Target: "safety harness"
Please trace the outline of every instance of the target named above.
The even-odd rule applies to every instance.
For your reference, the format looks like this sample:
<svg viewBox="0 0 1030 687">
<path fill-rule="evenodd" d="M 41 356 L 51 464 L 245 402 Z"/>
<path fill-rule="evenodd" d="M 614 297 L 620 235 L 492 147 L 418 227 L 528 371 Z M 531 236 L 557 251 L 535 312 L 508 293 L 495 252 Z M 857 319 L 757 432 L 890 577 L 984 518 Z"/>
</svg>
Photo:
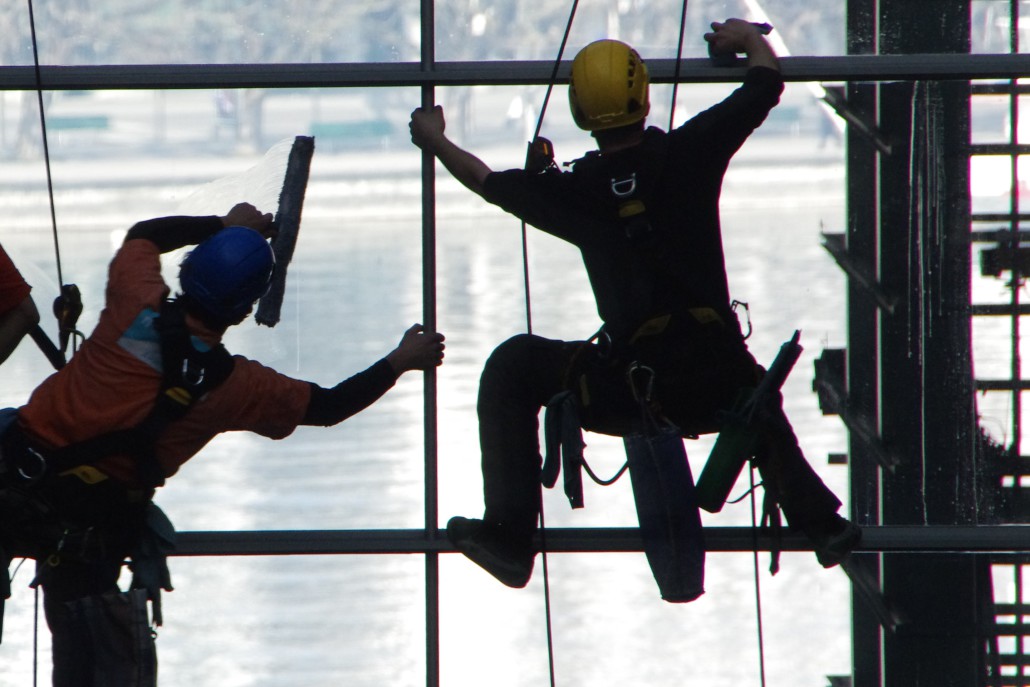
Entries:
<svg viewBox="0 0 1030 687">
<path fill-rule="evenodd" d="M 74 473 L 87 482 L 96 478 L 93 464 L 105 457 L 121 453 L 132 454 L 136 460 L 138 483 L 145 488 L 154 488 L 164 484 L 164 476 L 155 454 L 156 443 L 168 425 L 184 416 L 194 403 L 225 381 L 232 372 L 234 360 L 221 343 L 204 351 L 196 348 L 186 324 L 184 308 L 180 300 L 166 300 L 154 325 L 161 339 L 162 382 L 153 406 L 147 416 L 136 426 L 112 431 L 50 452 L 48 457 L 58 474 Z"/>
<path fill-rule="evenodd" d="M 600 152 L 593 151 L 573 163 L 577 173 L 587 176 L 586 185 L 600 195 L 603 203 L 614 208 L 620 232 L 629 250 L 641 254 L 647 267 L 648 284 L 643 285 L 649 296 L 661 284 L 675 284 L 668 277 L 667 252 L 661 245 L 661 230 L 653 224 L 648 213 L 648 205 L 665 164 L 667 151 L 666 146 L 657 146 L 648 156 L 647 172 L 630 165 L 614 163 L 614 169 L 608 169 L 602 162 Z M 550 489 L 554 484 L 560 471 L 564 472 L 565 492 L 573 509 L 584 506 L 581 468 L 585 469 L 595 482 L 602 485 L 614 483 L 628 468 L 627 461 L 611 479 L 600 479 L 591 469 L 583 455 L 584 413 L 588 414 L 594 402 L 617 396 L 613 389 L 593 387 L 581 364 L 588 366 L 599 361 L 583 361 L 578 356 L 570 368 L 565 391 L 558 394 L 548 403 L 545 415 L 545 458 L 541 482 Z M 614 340 L 605 326 L 585 342 L 581 354 L 597 341 L 603 366 L 624 368 L 623 373 L 610 376 L 616 384 L 629 386 L 635 408 L 622 408 L 610 414 L 612 418 L 621 416 L 628 419 L 611 426 L 605 433 L 624 435 L 636 432 L 651 435 L 663 424 L 653 394 L 655 371 L 634 356 L 633 347 L 638 339 L 663 334 L 672 316 L 664 314 L 644 322 L 631 336 Z M 538 173 L 553 168 L 553 152 L 546 141 L 550 164 L 541 164 L 539 154 L 532 170 L 527 164 L 527 171 Z"/>
<path fill-rule="evenodd" d="M 587 186 L 608 195 L 606 199 L 614 208 L 621 233 L 630 249 L 642 258 L 647 282 L 638 295 L 651 294 L 650 304 L 658 313 L 629 332 L 613 340 L 605 326 L 585 343 L 570 368 L 565 390 L 548 402 L 545 415 L 545 458 L 541 478 L 545 487 L 552 488 L 563 470 L 565 492 L 573 508 L 583 508 L 582 467 L 598 485 L 612 484 L 626 469 L 628 462 L 609 480 L 598 479 L 584 459 L 583 429 L 626 437 L 637 434 L 650 438 L 671 431 L 690 437 L 711 431 L 719 431 L 719 439 L 699 484 L 701 507 L 714 513 L 722 506 L 745 461 L 756 453 L 756 425 L 770 395 L 778 391 L 798 356 L 797 334 L 783 349 L 770 370 L 760 385 L 757 378 L 753 387 L 741 389 L 740 398 L 733 409 L 722 412 L 718 426 L 675 429 L 665 416 L 654 393 L 657 373 L 638 345 L 687 327 L 715 325 L 728 328 L 736 325 L 711 307 L 694 307 L 690 293 L 670 293 L 677 305 L 672 312 L 660 312 L 670 302 L 655 292 L 660 289 L 675 290 L 680 282 L 675 272 L 682 269 L 662 239 L 663 228 L 652 221 L 648 209 L 666 161 L 667 147 L 661 144 L 649 146 L 647 167 L 636 168 L 614 155 L 608 166 L 601 165 L 601 155 L 595 150 L 574 163 L 578 173 L 587 175 Z M 630 398 L 632 404 L 611 405 L 612 398 Z M 742 304 L 747 313 L 747 303 L 732 302 L 732 311 Z M 587 351 L 597 349 L 598 355 L 592 359 Z M 751 325 L 748 315 L 747 328 L 749 337 Z"/>
</svg>

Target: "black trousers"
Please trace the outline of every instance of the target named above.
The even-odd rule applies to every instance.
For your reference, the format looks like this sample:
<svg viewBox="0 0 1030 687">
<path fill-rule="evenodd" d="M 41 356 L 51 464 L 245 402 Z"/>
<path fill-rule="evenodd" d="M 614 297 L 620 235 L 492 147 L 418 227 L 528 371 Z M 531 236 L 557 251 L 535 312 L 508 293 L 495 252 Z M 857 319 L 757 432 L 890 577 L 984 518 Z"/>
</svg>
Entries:
<svg viewBox="0 0 1030 687">
<path fill-rule="evenodd" d="M 526 334 L 513 337 L 495 348 L 482 372 L 477 403 L 484 486 L 485 520 L 503 524 L 515 538 L 527 542 L 535 531 L 540 509 L 540 479 L 539 412 L 557 394 L 570 388 L 579 394 L 584 385 L 591 389 L 590 402 L 596 409 L 585 414 L 584 425 L 590 430 L 623 435 L 639 416 L 641 407 L 626 380 L 626 358 L 614 364 L 608 353 L 593 343 L 559 341 Z M 653 393 L 662 414 L 687 435 L 718 431 L 720 412 L 729 409 L 741 388 L 753 384 L 758 367 L 741 340 L 727 336 L 720 324 L 682 334 L 657 337 L 634 348 L 654 376 Z M 790 526 L 796 529 L 832 517 L 842 504 L 808 464 L 779 402 L 770 411 L 761 442 L 758 464 L 766 490 L 776 497 Z"/>
</svg>

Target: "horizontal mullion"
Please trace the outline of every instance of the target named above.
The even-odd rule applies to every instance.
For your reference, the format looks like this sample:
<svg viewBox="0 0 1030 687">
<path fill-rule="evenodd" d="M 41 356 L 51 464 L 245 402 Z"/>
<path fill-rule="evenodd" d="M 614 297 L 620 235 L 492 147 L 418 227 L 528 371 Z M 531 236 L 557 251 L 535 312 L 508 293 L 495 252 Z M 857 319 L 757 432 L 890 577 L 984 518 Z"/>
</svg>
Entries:
<svg viewBox="0 0 1030 687">
<path fill-rule="evenodd" d="M 1030 604 L 1025 603 L 1019 604 L 1010 602 L 1006 603 L 995 602 L 992 606 L 992 614 L 1000 616 L 1008 615 L 1017 616 L 1026 616 L 1030 611 Z M 1018 622 L 1009 623 L 999 626 L 1005 630 L 998 633 L 1002 634 L 1015 634 L 1026 635 L 1030 634 L 1030 623 L 1023 621 Z"/>
<path fill-rule="evenodd" d="M 1006 81 L 1004 82 L 972 83 L 971 87 L 973 95 L 1007 95 L 1026 94 L 1030 93 L 1030 84 L 1018 81 Z"/>
<path fill-rule="evenodd" d="M 977 391 L 1013 391 L 1017 390 L 1022 391 L 1030 390 L 1030 380 L 1022 379 L 1018 380 L 1002 379 L 995 379 L 991 380 L 985 379 L 977 379 L 975 382 L 975 387 Z"/>
<path fill-rule="evenodd" d="M 375 554 L 446 553 L 456 551 L 441 530 L 402 529 L 398 530 L 323 530 L 207 531 L 179 532 L 174 556 L 246 555 Z M 864 528 L 862 540 L 856 551 L 869 552 L 934 552 L 1006 553 L 1030 551 L 1030 526 L 884 526 Z M 569 553 L 628 552 L 644 551 L 639 528 L 548 528 L 537 540 L 550 552 Z M 704 531 L 706 550 L 712 552 L 771 551 L 777 543 L 774 538 L 745 527 L 706 527 Z M 802 535 L 784 533 L 778 544 L 782 551 L 812 551 L 812 544 Z"/>
<path fill-rule="evenodd" d="M 425 69 L 419 62 L 369 63 L 180 64 L 71 66 L 67 65 L 41 65 L 38 74 L 32 65 L 0 67 L 0 90 L 142 89 L 213 88 L 284 88 L 307 87 L 461 85 L 525 85 L 550 83 L 554 65 L 550 60 L 529 61 L 436 62 Z M 1030 72 L 1030 54 L 941 54 L 891 55 L 858 55 L 815 57 L 784 57 L 779 61 L 786 81 L 860 81 L 1017 79 Z M 715 67 L 707 58 L 680 59 L 678 73 L 680 82 L 738 82 L 746 67 Z M 654 83 L 671 82 L 677 75 L 676 59 L 648 59 L 650 75 Z M 567 83 L 572 61 L 564 60 L 555 76 L 559 83 Z"/>
<path fill-rule="evenodd" d="M 971 315 L 976 316 L 990 316 L 999 317 L 1012 316 L 1015 314 L 1022 316 L 1026 316 L 1030 315 L 1030 303 L 1021 303 L 1014 307 L 1012 304 L 976 304 L 972 305 Z"/>
<path fill-rule="evenodd" d="M 1013 222 L 1021 222 L 1030 220 L 1030 213 L 1013 213 L 997 212 L 995 213 L 973 213 L 969 216 L 973 222 L 989 222 L 1010 224 Z M 1003 238 L 1010 238 L 1012 233 L 1008 228 L 997 230 L 989 233 L 1000 236 L 1004 234 Z M 1020 237 L 1030 236 L 1030 231 L 1020 231 Z M 974 232 L 974 236 L 978 233 L 987 233 L 989 232 Z"/>
<path fill-rule="evenodd" d="M 970 144 L 967 148 L 967 152 L 972 155 L 980 155 L 984 156 L 995 155 L 1023 155 L 1030 154 L 1030 144 L 1000 143 L 984 143 L 980 144 Z"/>
</svg>

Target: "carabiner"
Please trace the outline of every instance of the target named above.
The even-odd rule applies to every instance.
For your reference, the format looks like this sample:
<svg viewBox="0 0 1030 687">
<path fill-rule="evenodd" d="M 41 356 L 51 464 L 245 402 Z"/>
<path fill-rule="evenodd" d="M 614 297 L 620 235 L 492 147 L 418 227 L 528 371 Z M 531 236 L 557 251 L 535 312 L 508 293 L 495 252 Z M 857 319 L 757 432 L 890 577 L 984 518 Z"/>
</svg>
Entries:
<svg viewBox="0 0 1030 687">
<path fill-rule="evenodd" d="M 636 401 L 646 403 L 651 403 L 655 374 L 653 369 L 638 362 L 634 361 L 628 366 L 626 375 L 628 383 Z M 635 379 L 635 375 L 639 370 L 647 374 L 647 380 L 645 386 L 645 393 L 641 395 Z"/>
</svg>

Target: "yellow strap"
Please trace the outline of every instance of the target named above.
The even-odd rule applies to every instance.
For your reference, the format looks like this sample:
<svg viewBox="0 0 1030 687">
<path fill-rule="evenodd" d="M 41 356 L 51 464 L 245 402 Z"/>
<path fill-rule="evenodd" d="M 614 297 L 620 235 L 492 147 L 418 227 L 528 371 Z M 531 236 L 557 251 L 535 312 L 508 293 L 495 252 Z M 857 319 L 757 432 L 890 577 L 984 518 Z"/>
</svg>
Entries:
<svg viewBox="0 0 1030 687">
<path fill-rule="evenodd" d="M 645 212 L 645 206 L 640 200 L 633 200 L 620 204 L 618 211 L 620 218 L 628 218 Z"/>
<path fill-rule="evenodd" d="M 170 387 L 165 392 L 166 395 L 174 401 L 185 406 L 189 406 L 192 400 L 192 397 L 189 391 L 181 387 Z"/>
<path fill-rule="evenodd" d="M 724 324 L 722 317 L 713 309 L 708 307 L 689 308 L 690 313 L 699 323 L 704 324 L 715 323 Z"/>
<path fill-rule="evenodd" d="M 655 335 L 664 331 L 672 317 L 671 315 L 667 314 L 649 320 L 642 324 L 636 331 L 630 341 L 630 345 L 640 338 Z"/>
<path fill-rule="evenodd" d="M 89 465 L 81 465 L 60 473 L 59 476 L 73 476 L 77 477 L 86 484 L 94 485 L 107 480 L 108 476 L 96 468 Z"/>
</svg>

